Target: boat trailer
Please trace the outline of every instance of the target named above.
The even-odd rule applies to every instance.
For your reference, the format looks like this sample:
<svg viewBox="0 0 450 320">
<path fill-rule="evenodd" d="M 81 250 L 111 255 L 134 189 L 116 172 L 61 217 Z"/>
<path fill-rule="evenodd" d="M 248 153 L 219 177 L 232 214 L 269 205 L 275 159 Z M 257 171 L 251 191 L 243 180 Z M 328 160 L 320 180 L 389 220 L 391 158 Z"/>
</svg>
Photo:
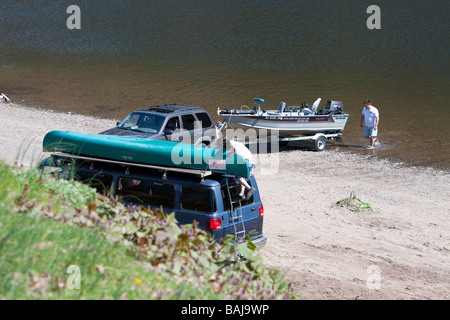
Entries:
<svg viewBox="0 0 450 320">
<path fill-rule="evenodd" d="M 256 138 L 255 142 L 267 142 L 275 140 L 279 142 L 281 146 L 286 146 L 289 142 L 298 141 L 310 141 L 312 144 L 315 151 L 322 151 L 326 149 L 328 139 L 334 139 L 339 142 L 343 141 L 342 140 L 342 133 L 334 133 L 330 134 L 322 133 L 317 133 L 313 135 L 294 137 L 284 138 L 284 137 L 272 139 L 272 138 L 268 139 L 264 139 Z M 220 121 L 215 124 L 218 134 L 225 128 L 226 129 L 228 125 L 228 121 Z"/>
</svg>

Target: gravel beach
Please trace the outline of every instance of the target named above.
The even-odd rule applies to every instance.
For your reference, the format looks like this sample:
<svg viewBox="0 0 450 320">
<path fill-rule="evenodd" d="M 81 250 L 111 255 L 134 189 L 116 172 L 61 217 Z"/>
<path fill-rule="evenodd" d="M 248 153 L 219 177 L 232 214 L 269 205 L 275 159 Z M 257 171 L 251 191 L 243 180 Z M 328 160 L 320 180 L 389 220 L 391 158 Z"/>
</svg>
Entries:
<svg viewBox="0 0 450 320">
<path fill-rule="evenodd" d="M 264 232 L 268 239 L 267 246 L 260 251 L 266 265 L 279 268 L 298 294 L 307 299 L 450 299 L 450 203 L 449 172 L 423 167 L 412 167 L 379 159 L 373 154 L 364 155 L 333 150 L 333 145 L 323 152 L 304 151 L 293 147 L 283 149 L 279 153 L 258 155 L 255 173 L 265 208 Z M 42 153 L 42 139 L 47 132 L 53 130 L 65 130 L 94 133 L 113 127 L 118 119 L 101 119 L 76 114 L 60 113 L 12 104 L 0 103 L 0 117 L 2 124 L 0 131 L 0 158 L 9 163 L 16 162 L 28 167 L 36 164 L 47 155 Z M 351 194 L 371 205 L 375 210 L 352 211 L 349 207 L 336 205 L 338 201 L 348 198 Z"/>
</svg>

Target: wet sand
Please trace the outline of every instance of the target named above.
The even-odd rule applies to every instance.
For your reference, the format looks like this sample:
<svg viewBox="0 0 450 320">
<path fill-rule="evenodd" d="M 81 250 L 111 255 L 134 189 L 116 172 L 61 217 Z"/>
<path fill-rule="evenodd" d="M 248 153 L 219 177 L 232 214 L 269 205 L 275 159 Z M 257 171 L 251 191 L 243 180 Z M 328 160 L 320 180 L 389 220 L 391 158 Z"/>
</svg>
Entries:
<svg viewBox="0 0 450 320">
<path fill-rule="evenodd" d="M 297 293 L 307 299 L 450 299 L 450 204 L 449 172 L 423 167 L 408 167 L 403 164 L 381 160 L 369 154 L 365 155 L 349 153 L 331 146 L 321 153 L 301 150 L 292 147 L 284 149 L 279 153 L 258 155 L 257 168 L 255 172 L 265 210 L 264 232 L 268 239 L 267 245 L 261 252 L 266 265 L 280 268 Z M 73 114 L 52 112 L 10 104 L 0 103 L 0 116 L 2 120 L 0 131 L 0 158 L 10 163 L 18 162 L 28 166 L 36 164 L 42 157 L 42 140 L 46 132 L 53 130 L 66 130 L 95 133 L 114 126 L 115 120 L 96 118 Z M 356 212 L 337 206 L 336 202 L 348 197 L 352 192 L 363 201 L 369 203 L 377 210 Z"/>
</svg>

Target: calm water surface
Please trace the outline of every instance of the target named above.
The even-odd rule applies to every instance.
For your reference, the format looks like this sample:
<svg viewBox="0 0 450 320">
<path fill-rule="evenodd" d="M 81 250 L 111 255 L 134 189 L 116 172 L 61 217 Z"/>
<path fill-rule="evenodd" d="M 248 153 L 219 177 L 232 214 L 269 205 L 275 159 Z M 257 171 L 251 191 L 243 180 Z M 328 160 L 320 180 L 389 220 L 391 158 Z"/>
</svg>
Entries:
<svg viewBox="0 0 450 320">
<path fill-rule="evenodd" d="M 366 8 L 373 2 L 329 0 L 317 1 L 281 0 L 277 1 L 197 0 L 134 1 L 102 0 L 56 1 L 52 0 L 30 1 L 3 0 L 0 5 L 0 89 L 16 102 L 57 110 L 121 119 L 131 110 L 161 103 L 176 102 L 203 106 L 216 117 L 217 107 L 252 106 L 254 96 L 266 99 L 266 108 L 276 107 L 281 100 L 292 106 L 305 101 L 311 105 L 319 96 L 324 100 L 341 100 L 351 117 L 344 132 L 344 143 L 339 149 L 393 159 L 411 164 L 450 168 L 449 117 L 449 27 L 450 1 L 375 1 L 381 10 L 381 30 L 368 30 Z M 381 112 L 380 133 L 381 146 L 375 151 L 368 151 L 358 123 L 364 99 L 370 99 Z M 67 6 L 77 4 L 81 10 L 81 30 L 69 30 L 66 26 Z"/>
</svg>

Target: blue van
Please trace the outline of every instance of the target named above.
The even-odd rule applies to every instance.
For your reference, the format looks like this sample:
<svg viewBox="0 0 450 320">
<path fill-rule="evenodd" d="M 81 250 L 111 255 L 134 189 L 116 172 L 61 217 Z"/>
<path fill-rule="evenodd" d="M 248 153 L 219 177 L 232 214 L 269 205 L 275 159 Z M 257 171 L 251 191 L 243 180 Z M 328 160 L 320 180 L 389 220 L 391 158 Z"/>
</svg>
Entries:
<svg viewBox="0 0 450 320">
<path fill-rule="evenodd" d="M 238 242 L 249 236 L 250 240 L 260 248 L 264 246 L 267 240 L 263 233 L 263 223 L 264 209 L 254 176 L 248 178 L 249 184 L 256 189 L 250 199 L 235 201 L 240 191 L 240 185 L 235 176 L 216 172 L 146 165 L 92 158 L 56 153 L 42 165 L 54 164 L 65 171 L 71 170 L 77 180 L 87 183 L 97 189 L 98 193 L 110 194 L 127 204 L 142 205 L 149 208 L 161 208 L 168 213 L 175 212 L 175 217 L 180 224 L 189 224 L 196 220 L 201 228 L 209 231 L 219 243 L 227 235 L 233 235 Z"/>
</svg>

